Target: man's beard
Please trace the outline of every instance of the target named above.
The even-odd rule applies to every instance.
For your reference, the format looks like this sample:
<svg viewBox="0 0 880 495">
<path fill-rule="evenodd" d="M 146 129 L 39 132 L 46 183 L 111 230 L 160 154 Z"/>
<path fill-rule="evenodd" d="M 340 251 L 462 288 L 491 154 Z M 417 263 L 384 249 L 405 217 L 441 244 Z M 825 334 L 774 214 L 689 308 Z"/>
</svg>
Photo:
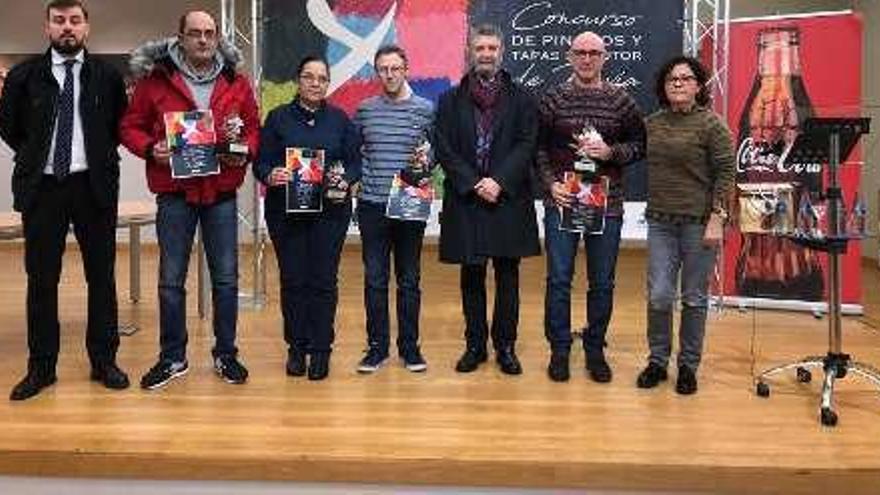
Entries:
<svg viewBox="0 0 880 495">
<path fill-rule="evenodd" d="M 69 39 L 66 37 L 51 41 L 51 47 L 60 54 L 65 55 L 74 55 L 83 49 L 84 43 L 73 38 L 68 38 L 74 42 L 69 44 L 66 40 Z"/>
<path fill-rule="evenodd" d="M 472 65 L 472 69 L 475 74 L 479 77 L 486 80 L 490 80 L 494 78 L 500 69 L 500 62 L 492 64 L 491 66 L 487 64 L 477 64 L 475 61 Z"/>
</svg>

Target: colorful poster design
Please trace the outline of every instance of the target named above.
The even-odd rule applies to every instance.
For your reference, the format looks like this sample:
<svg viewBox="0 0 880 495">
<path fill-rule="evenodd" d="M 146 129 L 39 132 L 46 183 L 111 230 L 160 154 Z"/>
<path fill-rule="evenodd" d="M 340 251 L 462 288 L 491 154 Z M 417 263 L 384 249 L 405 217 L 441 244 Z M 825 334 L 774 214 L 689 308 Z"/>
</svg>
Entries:
<svg viewBox="0 0 880 495">
<path fill-rule="evenodd" d="M 585 181 L 580 174 L 569 171 L 564 174 L 563 180 L 568 192 L 574 197 L 571 207 L 560 208 L 561 219 L 559 229 L 564 231 L 597 235 L 602 234 L 604 230 L 604 222 L 607 205 L 607 196 L 609 180 L 606 176 L 598 177 L 593 181 Z"/>
<path fill-rule="evenodd" d="M 323 190 L 325 151 L 321 149 L 315 149 L 295 147 L 286 148 L 286 160 L 285 165 L 291 172 L 291 178 L 286 187 L 286 212 L 291 213 L 305 213 L 322 211 L 323 203 Z"/>
<path fill-rule="evenodd" d="M 398 172 L 393 178 L 386 208 L 386 217 L 399 220 L 428 222 L 431 212 L 431 207 L 435 197 L 435 189 L 430 182 L 423 186 L 410 185 L 402 180 Z"/>
<path fill-rule="evenodd" d="M 216 145 L 217 141 L 212 110 L 199 110 L 184 112 L 168 112 L 164 114 L 167 145 L 171 152 L 171 167 L 172 177 L 176 179 L 185 179 L 219 174 L 220 170 L 216 155 Z"/>
</svg>

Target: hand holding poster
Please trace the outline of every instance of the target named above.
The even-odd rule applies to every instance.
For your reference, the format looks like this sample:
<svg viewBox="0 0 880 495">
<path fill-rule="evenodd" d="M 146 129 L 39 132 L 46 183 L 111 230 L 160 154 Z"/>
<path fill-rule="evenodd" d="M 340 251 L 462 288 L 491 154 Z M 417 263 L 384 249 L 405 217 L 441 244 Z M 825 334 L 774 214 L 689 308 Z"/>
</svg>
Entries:
<svg viewBox="0 0 880 495">
<path fill-rule="evenodd" d="M 430 159 L 431 144 L 425 136 L 414 149 L 408 166 L 394 175 L 386 208 L 386 218 L 427 222 L 430 216 L 432 204 L 435 198 L 435 189 L 431 182 Z"/>
<path fill-rule="evenodd" d="M 602 234 L 604 230 L 604 222 L 607 205 L 607 194 L 609 181 L 608 177 L 603 176 L 590 180 L 585 180 L 581 175 L 567 170 L 564 175 L 564 182 L 567 190 L 573 199 L 570 207 L 560 208 L 561 219 L 559 227 L 560 230 L 578 233 Z"/>
<path fill-rule="evenodd" d="M 212 110 L 198 110 L 186 112 L 168 112 L 164 114 L 164 120 L 167 144 L 172 153 L 171 160 L 172 177 L 176 179 L 183 179 L 202 176 L 220 174 L 220 169 L 216 156 L 216 147 L 217 139 L 215 131 Z"/>
<path fill-rule="evenodd" d="M 287 185 L 286 211 L 290 213 L 315 212 L 322 212 L 322 207 L 324 172 L 324 160 L 325 152 L 321 149 L 314 149 L 293 147 L 286 149 L 286 166 L 291 172 L 291 178 Z"/>
<path fill-rule="evenodd" d="M 386 217 L 394 219 L 425 222 L 429 219 L 435 195 L 434 186 L 429 182 L 423 185 L 408 184 L 401 178 L 401 174 L 397 173 L 393 178 L 386 209 Z"/>
</svg>

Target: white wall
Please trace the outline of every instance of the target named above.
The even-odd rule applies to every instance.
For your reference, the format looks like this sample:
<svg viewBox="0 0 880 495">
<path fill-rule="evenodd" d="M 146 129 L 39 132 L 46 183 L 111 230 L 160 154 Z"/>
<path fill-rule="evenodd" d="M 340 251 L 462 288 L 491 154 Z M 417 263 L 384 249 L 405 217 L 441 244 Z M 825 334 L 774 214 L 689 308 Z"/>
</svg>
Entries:
<svg viewBox="0 0 880 495">
<path fill-rule="evenodd" d="M 880 231 L 878 224 L 880 217 L 880 45 L 880 0 L 858 0 L 855 7 L 863 14 L 864 32 L 862 85 L 863 97 L 863 115 L 873 118 L 871 134 L 862 137 L 862 146 L 865 165 L 862 170 L 861 180 L 863 196 L 869 207 L 869 220 L 870 230 L 876 234 Z M 878 258 L 878 239 L 874 237 L 863 241 L 862 252 L 864 257 Z"/>
<path fill-rule="evenodd" d="M 174 34 L 177 30 L 178 17 L 187 9 L 198 8 L 219 12 L 219 1 L 155 0 L 88 0 L 91 29 L 88 45 L 90 50 L 97 53 L 127 53 L 145 41 Z M 43 31 L 43 24 L 45 16 L 44 3 L 39 1 L 0 0 L 0 53 L 42 53 L 47 46 Z M 121 200 L 148 199 L 152 197 L 146 187 L 142 161 L 123 151 L 123 161 L 121 167 Z M 11 151 L 0 141 L 0 211 L 9 211 L 12 207 L 10 179 L 12 171 Z"/>
</svg>

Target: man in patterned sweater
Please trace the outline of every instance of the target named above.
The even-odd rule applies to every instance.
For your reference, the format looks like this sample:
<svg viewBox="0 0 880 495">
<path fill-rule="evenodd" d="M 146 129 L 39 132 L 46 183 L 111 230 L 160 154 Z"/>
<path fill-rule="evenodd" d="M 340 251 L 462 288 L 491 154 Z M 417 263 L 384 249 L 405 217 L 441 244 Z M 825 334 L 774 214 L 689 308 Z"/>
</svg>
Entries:
<svg viewBox="0 0 880 495">
<path fill-rule="evenodd" d="M 397 290 L 398 352 L 408 370 L 418 372 L 426 370 L 427 365 L 419 350 L 420 278 L 420 258 L 425 222 L 391 219 L 384 216 L 393 175 L 406 169 L 416 149 L 428 136 L 434 113 L 432 102 L 414 94 L 407 82 L 408 63 L 405 51 L 398 46 L 390 45 L 378 49 L 374 59 L 374 66 L 383 88 L 383 94 L 364 100 L 357 110 L 354 121 L 363 141 L 363 192 L 358 202 L 357 214 L 362 242 L 362 254 L 365 271 L 364 292 L 368 348 L 358 367 L 359 373 L 375 372 L 389 355 L 389 328 L 388 291 L 390 256 L 393 250 Z M 413 181 L 413 177 L 403 172 L 405 180 Z"/>
<path fill-rule="evenodd" d="M 551 348 L 551 357 L 547 372 L 553 381 L 566 381 L 569 377 L 569 356 L 571 344 L 571 284 L 578 245 L 582 235 L 586 246 L 589 287 L 587 298 L 588 324 L 583 337 L 587 368 L 592 379 L 601 383 L 611 381 L 612 373 L 604 355 L 605 338 L 612 311 L 615 270 L 622 224 L 623 202 L 622 170 L 624 166 L 643 157 L 645 145 L 645 131 L 642 114 L 632 97 L 622 89 L 603 80 L 601 73 L 607 54 L 602 38 L 591 32 L 583 32 L 573 40 L 568 56 L 573 72 L 571 78 L 546 92 L 540 100 L 540 127 L 537 161 L 545 198 L 545 242 L 547 265 L 547 276 L 545 300 L 545 333 Z M 580 234 L 559 230 L 560 219 L 559 208 L 570 205 L 573 199 L 562 182 L 564 171 L 572 171 L 579 152 L 586 155 L 596 163 L 598 175 L 609 177 L 608 206 L 602 234 Z M 592 126 L 601 135 L 586 139 L 575 138 L 585 126 Z"/>
</svg>

